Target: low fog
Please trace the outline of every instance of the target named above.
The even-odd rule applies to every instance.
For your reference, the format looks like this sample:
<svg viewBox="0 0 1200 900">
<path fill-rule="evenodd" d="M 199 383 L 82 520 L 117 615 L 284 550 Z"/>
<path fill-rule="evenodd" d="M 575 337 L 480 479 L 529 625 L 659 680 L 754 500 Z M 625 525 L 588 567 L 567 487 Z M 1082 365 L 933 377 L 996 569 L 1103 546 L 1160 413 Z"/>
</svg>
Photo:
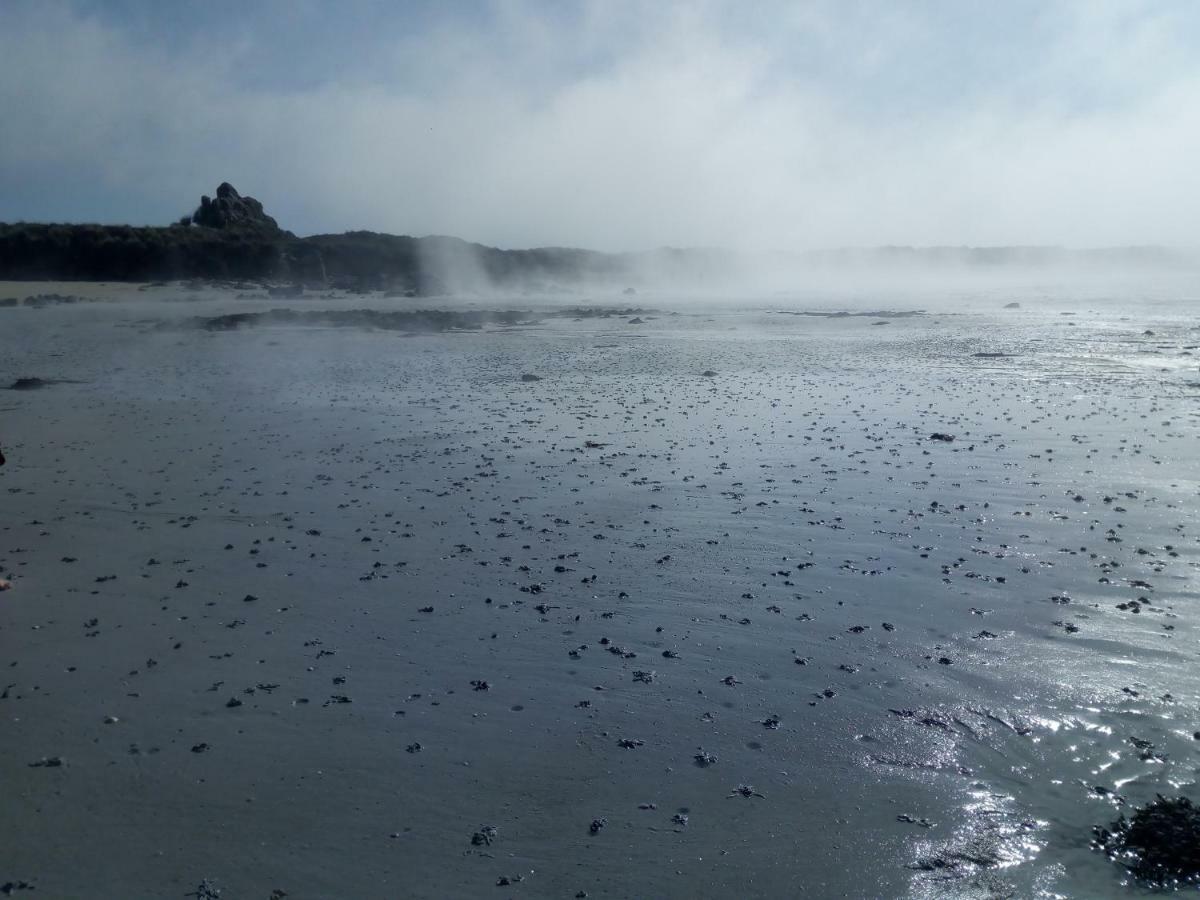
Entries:
<svg viewBox="0 0 1200 900">
<path fill-rule="evenodd" d="M 1055 247 L 889 247 L 774 253 L 747 250 L 673 249 L 611 254 L 573 250 L 505 251 L 441 237 L 420 241 L 420 268 L 427 293 L 496 298 L 515 295 L 577 296 L 581 294 L 666 297 L 682 293 L 692 302 L 748 295 L 766 299 L 792 295 L 840 296 L 846 301 L 923 293 L 926 297 L 942 292 L 953 298 L 1007 291 L 1026 297 L 1044 292 L 1083 291 L 1090 296 L 1128 288 L 1142 295 L 1159 285 L 1186 292 L 1200 277 L 1200 253 L 1157 247 L 1135 247 L 1077 250 Z"/>
<path fill-rule="evenodd" d="M 198 192 L 227 179 L 261 200 L 283 226 L 301 235 L 357 229 L 416 235 L 446 234 L 502 248 L 565 246 L 641 254 L 667 247 L 728 249 L 744 273 L 787 272 L 806 251 L 879 246 L 1193 246 L 1200 177 L 1192 157 L 1200 132 L 1200 59 L 1194 53 L 1200 16 L 1195 5 L 1127 2 L 971 6 L 841 3 L 769 4 L 479 3 L 439 12 L 398 12 L 386 5 L 263 4 L 211 13 L 64 2 L 15 2 L 0 8 L 0 220 L 168 223 L 192 207 Z M 447 270 L 468 285 L 473 276 L 457 262 Z M 646 272 L 659 272 L 662 255 L 643 260 Z"/>
</svg>

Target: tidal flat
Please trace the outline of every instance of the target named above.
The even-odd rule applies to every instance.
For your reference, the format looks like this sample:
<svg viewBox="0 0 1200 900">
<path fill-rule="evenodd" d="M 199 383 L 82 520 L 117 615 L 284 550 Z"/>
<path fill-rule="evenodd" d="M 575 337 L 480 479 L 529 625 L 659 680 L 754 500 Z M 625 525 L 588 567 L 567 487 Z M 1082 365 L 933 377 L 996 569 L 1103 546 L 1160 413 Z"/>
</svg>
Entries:
<svg viewBox="0 0 1200 900">
<path fill-rule="evenodd" d="M 0 297 L 73 296 L 92 302 L 20 303 L 0 307 L 0 388 L 0 522 L 0 768 L 0 882 L 34 897 L 413 898 L 482 897 L 1117 897 L 1149 894 L 1092 845 L 1092 829 L 1161 794 L 1196 799 L 1200 744 L 1200 297 L 1176 289 L 1137 294 L 1026 288 L 962 294 L 778 296 L 696 301 L 668 295 L 393 299 L 335 294 L 284 300 L 204 286 L 5 285 Z"/>
</svg>

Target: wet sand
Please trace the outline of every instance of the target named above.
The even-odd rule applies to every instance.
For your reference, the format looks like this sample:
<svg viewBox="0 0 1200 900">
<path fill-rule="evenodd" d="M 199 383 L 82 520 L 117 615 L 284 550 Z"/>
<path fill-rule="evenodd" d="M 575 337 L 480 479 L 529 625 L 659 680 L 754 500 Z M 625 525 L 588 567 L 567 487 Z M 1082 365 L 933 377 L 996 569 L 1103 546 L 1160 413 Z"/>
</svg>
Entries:
<svg viewBox="0 0 1200 900">
<path fill-rule="evenodd" d="M 1197 663 L 1200 302 L 1185 292 L 1137 298 L 1028 292 L 976 297 L 774 297 L 706 304 L 639 295 L 637 314 L 552 316 L 555 309 L 625 307 L 618 297 L 419 301 L 436 310 L 505 311 L 448 331 L 377 327 L 347 311 L 414 309 L 381 297 L 246 298 L 203 288 L 2 284 L 0 295 L 79 294 L 97 302 L 0 307 L 0 388 L 31 377 L 47 383 L 0 393 L 0 580 L 0 771 L 0 885 L 33 885 L 31 896 L 412 897 L 1136 897 L 1117 867 L 1089 847 L 1091 828 L 1160 793 L 1199 796 L 1200 668 Z M 211 329 L 204 320 L 280 307 L 297 311 Z"/>
</svg>

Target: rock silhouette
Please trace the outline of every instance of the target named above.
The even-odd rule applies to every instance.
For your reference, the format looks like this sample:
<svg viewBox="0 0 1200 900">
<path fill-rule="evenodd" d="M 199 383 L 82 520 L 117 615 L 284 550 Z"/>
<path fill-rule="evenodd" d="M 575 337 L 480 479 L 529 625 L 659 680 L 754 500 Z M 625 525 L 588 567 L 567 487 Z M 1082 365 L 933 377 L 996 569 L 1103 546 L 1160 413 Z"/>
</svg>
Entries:
<svg viewBox="0 0 1200 900">
<path fill-rule="evenodd" d="M 262 204 L 251 196 L 242 197 L 230 183 L 224 182 L 217 187 L 215 199 L 205 195 L 201 197 L 200 205 L 192 215 L 191 219 L 194 224 L 203 227 L 234 231 L 255 231 L 271 237 L 283 234 L 275 219 L 265 214 Z"/>
</svg>

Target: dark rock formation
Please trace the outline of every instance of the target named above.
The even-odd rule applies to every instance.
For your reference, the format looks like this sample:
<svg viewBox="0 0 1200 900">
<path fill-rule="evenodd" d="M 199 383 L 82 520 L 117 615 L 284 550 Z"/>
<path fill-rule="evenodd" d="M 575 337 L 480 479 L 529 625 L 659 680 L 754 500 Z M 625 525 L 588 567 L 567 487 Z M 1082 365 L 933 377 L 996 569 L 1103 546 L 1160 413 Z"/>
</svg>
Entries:
<svg viewBox="0 0 1200 900">
<path fill-rule="evenodd" d="M 217 187 L 215 199 L 202 195 L 200 205 L 192 215 L 192 222 L 199 226 L 226 230 L 239 230 L 259 232 L 268 235 L 283 235 L 274 217 L 267 216 L 260 201 L 248 196 L 242 197 L 230 183 L 224 182 Z"/>
<path fill-rule="evenodd" d="M 34 390 L 42 388 L 54 382 L 36 377 L 19 377 L 9 387 L 10 390 Z"/>
<path fill-rule="evenodd" d="M 19 280 L 141 281 L 203 279 L 229 281 L 270 281 L 314 287 L 332 287 L 358 292 L 381 290 L 395 297 L 433 296 L 454 290 L 489 289 L 494 287 L 549 288 L 585 279 L 628 283 L 641 258 L 562 248 L 502 250 L 447 237 L 411 237 L 360 231 L 299 237 L 281 228 L 255 198 L 242 195 L 228 182 L 220 184 L 213 197 L 204 196 L 195 212 L 166 227 L 16 223 L 0 225 L 0 278 Z M 473 272 L 474 283 L 447 284 L 447 273 Z M 680 267 L 691 261 L 680 258 L 674 262 Z"/>
<path fill-rule="evenodd" d="M 1140 880 L 1152 886 L 1175 889 L 1183 886 L 1200 884 L 1200 810 L 1186 797 L 1171 799 L 1160 796 L 1156 800 L 1136 810 L 1131 819 L 1122 816 L 1107 829 L 1098 826 L 1094 831 L 1094 846 L 1125 866 Z"/>
</svg>

